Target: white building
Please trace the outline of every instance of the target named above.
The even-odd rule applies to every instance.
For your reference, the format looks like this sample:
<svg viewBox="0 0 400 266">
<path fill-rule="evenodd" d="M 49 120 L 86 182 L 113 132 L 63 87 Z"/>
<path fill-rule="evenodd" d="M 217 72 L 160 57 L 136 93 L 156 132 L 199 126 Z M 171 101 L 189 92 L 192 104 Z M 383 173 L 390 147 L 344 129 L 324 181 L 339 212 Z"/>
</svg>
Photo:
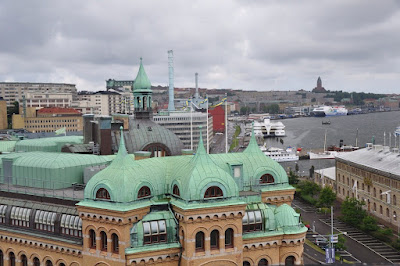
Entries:
<svg viewBox="0 0 400 266">
<path fill-rule="evenodd" d="M 71 93 L 74 100 L 77 94 L 77 90 L 75 84 L 55 83 L 40 83 L 18 82 L 0 82 L 0 97 L 3 97 L 7 102 L 7 106 L 11 106 L 14 101 L 22 101 L 22 96 L 28 92 L 51 93 Z"/>
<path fill-rule="evenodd" d="M 180 138 L 184 145 L 186 149 L 192 149 L 196 150 L 199 141 L 200 131 L 200 125 L 202 128 L 203 136 L 203 140 L 206 146 L 207 144 L 207 138 L 206 134 L 207 128 L 207 113 L 192 112 L 192 120 L 190 112 L 181 112 L 177 111 L 173 112 L 166 112 L 160 112 L 160 114 L 153 117 L 154 122 L 161 125 L 170 130 L 174 133 Z M 211 144 L 213 137 L 213 123 L 212 118 L 210 115 L 208 118 L 208 127 L 209 143 Z M 192 139 L 191 136 L 191 120 L 192 122 Z M 192 145 L 192 140 L 193 138 L 193 148 Z"/>
<path fill-rule="evenodd" d="M 111 90 L 107 91 L 89 92 L 80 92 L 78 95 L 78 101 L 82 101 L 85 102 L 84 107 L 89 108 L 90 106 L 93 110 L 93 113 L 99 115 L 111 115 L 116 113 L 129 114 L 133 114 L 134 109 L 133 106 L 133 95 L 131 91 L 127 90 L 123 92 L 119 92 Z"/>
<path fill-rule="evenodd" d="M 73 99 L 73 94 L 69 92 L 56 92 L 52 91 L 42 92 L 31 91 L 25 93 L 25 99 L 26 107 L 36 107 L 39 109 L 45 107 L 57 107 L 66 108 L 71 106 Z M 23 106 L 23 99 L 19 99 L 20 106 Z"/>
</svg>

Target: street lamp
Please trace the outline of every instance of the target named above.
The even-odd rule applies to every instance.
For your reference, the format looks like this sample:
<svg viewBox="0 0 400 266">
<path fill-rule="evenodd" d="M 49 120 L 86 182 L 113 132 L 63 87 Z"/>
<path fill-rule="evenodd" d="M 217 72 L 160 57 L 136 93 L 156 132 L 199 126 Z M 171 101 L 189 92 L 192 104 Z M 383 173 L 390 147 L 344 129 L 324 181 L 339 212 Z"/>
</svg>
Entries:
<svg viewBox="0 0 400 266">
<path fill-rule="evenodd" d="M 398 232 L 397 237 L 400 238 L 400 223 L 398 223 L 398 230 L 397 234 Z M 395 213 L 393 216 L 393 218 L 396 220 L 397 217 Z"/>
</svg>

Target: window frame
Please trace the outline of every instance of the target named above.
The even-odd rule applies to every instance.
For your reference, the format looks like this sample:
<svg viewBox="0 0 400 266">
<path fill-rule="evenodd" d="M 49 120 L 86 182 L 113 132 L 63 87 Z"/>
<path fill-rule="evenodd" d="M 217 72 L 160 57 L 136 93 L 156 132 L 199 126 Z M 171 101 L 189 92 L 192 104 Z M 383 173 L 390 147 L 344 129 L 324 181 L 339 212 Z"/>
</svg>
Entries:
<svg viewBox="0 0 400 266">
<path fill-rule="evenodd" d="M 96 199 L 103 200 L 109 200 L 111 199 L 110 194 L 107 189 L 103 188 L 99 188 L 96 193 Z"/>
<path fill-rule="evenodd" d="M 223 192 L 221 188 L 217 186 L 210 186 L 209 189 L 208 187 L 204 193 L 204 199 L 215 198 L 219 198 L 224 197 Z"/>
<path fill-rule="evenodd" d="M 143 186 L 139 189 L 137 197 L 138 199 L 141 198 L 147 198 L 152 196 L 151 193 L 151 189 L 147 186 Z"/>
<path fill-rule="evenodd" d="M 195 251 L 198 252 L 204 252 L 205 250 L 205 233 L 202 231 L 200 231 L 196 233 L 195 238 Z M 201 245 L 199 246 L 198 247 L 198 242 Z"/>
<path fill-rule="evenodd" d="M 273 184 L 275 183 L 275 179 L 272 174 L 267 173 L 265 174 L 264 174 L 260 177 L 259 182 L 261 184 Z"/>
<path fill-rule="evenodd" d="M 220 245 L 219 244 L 220 234 L 219 230 L 215 229 L 210 233 L 210 249 L 213 250 L 218 250 Z M 214 240 L 215 242 L 213 245 Z"/>
</svg>

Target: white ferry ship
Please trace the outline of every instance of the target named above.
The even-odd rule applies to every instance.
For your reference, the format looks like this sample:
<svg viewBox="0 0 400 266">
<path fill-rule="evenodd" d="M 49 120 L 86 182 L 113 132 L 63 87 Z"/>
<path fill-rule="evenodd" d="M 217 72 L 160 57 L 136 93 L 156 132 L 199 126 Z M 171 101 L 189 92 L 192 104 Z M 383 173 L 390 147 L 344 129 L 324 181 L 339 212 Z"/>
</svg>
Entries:
<svg viewBox="0 0 400 266">
<path fill-rule="evenodd" d="M 254 122 L 254 132 L 256 136 L 267 138 L 265 137 L 283 137 L 286 135 L 285 131 L 285 127 L 283 123 L 279 121 L 277 121 L 271 122 L 271 120 L 267 118 L 265 118 L 260 122 L 256 120 Z M 247 124 L 246 129 L 247 135 L 251 135 L 250 134 L 252 128 L 252 124 Z"/>
<path fill-rule="evenodd" d="M 285 150 L 280 148 L 271 147 L 267 149 L 265 143 L 264 146 L 260 147 L 260 148 L 264 153 L 265 155 L 278 162 L 297 161 L 299 160 L 299 156 L 296 153 L 295 149 L 294 149 L 290 147 Z"/>
<path fill-rule="evenodd" d="M 314 116 L 318 117 L 333 116 L 344 116 L 348 114 L 348 110 L 343 106 L 333 106 L 335 107 L 327 106 L 321 106 L 313 109 Z"/>
</svg>

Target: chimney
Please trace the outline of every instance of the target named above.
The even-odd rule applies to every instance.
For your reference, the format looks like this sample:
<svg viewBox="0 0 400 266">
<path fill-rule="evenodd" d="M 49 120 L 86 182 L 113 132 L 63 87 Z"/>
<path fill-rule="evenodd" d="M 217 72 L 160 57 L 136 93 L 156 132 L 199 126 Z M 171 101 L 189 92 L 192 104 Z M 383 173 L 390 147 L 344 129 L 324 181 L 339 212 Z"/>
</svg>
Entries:
<svg viewBox="0 0 400 266">
<path fill-rule="evenodd" d="M 168 111 L 175 111 L 174 102 L 174 75 L 173 56 L 173 50 L 169 50 L 168 53 L 168 59 L 169 77 L 169 98 Z"/>
<path fill-rule="evenodd" d="M 91 123 L 91 122 L 94 118 L 94 114 L 87 114 L 83 115 L 83 128 L 84 144 L 88 144 L 89 142 L 93 141 L 93 127 Z"/>
<path fill-rule="evenodd" d="M 199 98 L 198 85 L 198 73 L 195 73 L 195 99 L 198 99 Z"/>
<path fill-rule="evenodd" d="M 100 154 L 103 155 L 111 155 L 112 153 L 111 129 L 111 120 L 112 120 L 111 116 L 103 116 L 99 118 L 99 126 L 100 136 L 99 140 L 100 148 Z"/>
</svg>

